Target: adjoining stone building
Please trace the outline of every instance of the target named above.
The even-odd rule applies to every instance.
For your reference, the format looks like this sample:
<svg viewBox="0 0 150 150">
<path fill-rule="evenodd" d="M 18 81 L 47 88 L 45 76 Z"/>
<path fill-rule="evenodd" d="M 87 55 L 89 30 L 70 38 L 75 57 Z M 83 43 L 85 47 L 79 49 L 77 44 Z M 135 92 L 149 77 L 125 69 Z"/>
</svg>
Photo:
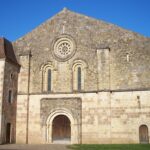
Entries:
<svg viewBox="0 0 150 150">
<path fill-rule="evenodd" d="M 20 67 L 20 66 L 17 61 L 16 57 L 14 53 L 12 43 L 7 40 L 3 38 L 0 38 L 0 143 L 11 142 L 15 142 L 16 136 L 16 117 L 17 95 L 18 75 Z M 11 134 L 11 138 L 10 136 Z"/>
<path fill-rule="evenodd" d="M 0 39 L 0 101 L 0 143 L 10 142 L 35 144 L 68 142 L 73 144 L 78 143 L 148 143 L 150 136 L 150 80 L 149 76 L 150 72 L 150 39 L 108 23 L 101 21 L 63 9 L 62 11 L 23 37 L 12 43 L 3 38 Z"/>
</svg>

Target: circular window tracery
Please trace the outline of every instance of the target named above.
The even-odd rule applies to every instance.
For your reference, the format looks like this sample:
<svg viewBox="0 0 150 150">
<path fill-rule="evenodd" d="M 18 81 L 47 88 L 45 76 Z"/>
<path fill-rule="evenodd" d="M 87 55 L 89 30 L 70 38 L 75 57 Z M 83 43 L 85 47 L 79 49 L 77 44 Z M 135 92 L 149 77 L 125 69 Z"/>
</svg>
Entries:
<svg viewBox="0 0 150 150">
<path fill-rule="evenodd" d="M 70 37 L 61 37 L 59 38 L 58 38 L 54 44 L 53 49 L 53 54 L 55 57 L 56 58 L 61 61 L 65 61 L 69 59 L 74 55 L 75 51 L 75 44 L 74 40 Z"/>
</svg>

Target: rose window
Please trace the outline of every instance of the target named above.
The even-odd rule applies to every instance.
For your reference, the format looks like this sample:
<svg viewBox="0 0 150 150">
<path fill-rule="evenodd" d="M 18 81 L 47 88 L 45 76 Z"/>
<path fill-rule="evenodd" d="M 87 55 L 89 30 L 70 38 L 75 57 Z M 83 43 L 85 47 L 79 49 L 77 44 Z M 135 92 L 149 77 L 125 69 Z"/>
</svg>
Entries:
<svg viewBox="0 0 150 150">
<path fill-rule="evenodd" d="M 61 38 L 57 39 L 57 40 L 54 45 L 53 54 L 55 57 L 56 58 L 61 61 L 65 61 L 72 57 L 74 55 L 75 51 L 75 46 L 74 41 L 69 38 L 65 37 Z"/>
<path fill-rule="evenodd" d="M 69 43 L 65 42 L 61 44 L 60 44 L 58 48 L 60 53 L 65 56 L 66 55 L 68 55 L 71 51 L 71 47 Z"/>
</svg>

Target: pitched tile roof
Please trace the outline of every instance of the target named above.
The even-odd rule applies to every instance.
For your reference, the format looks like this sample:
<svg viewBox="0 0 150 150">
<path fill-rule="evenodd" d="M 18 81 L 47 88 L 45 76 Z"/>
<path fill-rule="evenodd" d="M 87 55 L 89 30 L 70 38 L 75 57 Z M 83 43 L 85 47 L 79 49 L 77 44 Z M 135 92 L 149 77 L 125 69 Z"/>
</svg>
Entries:
<svg viewBox="0 0 150 150">
<path fill-rule="evenodd" d="M 15 63 L 13 64 L 19 65 L 16 58 L 13 47 L 11 43 L 11 42 L 4 38 L 1 38 L 0 36 L 0 59 L 4 58 L 12 63 Z"/>
</svg>

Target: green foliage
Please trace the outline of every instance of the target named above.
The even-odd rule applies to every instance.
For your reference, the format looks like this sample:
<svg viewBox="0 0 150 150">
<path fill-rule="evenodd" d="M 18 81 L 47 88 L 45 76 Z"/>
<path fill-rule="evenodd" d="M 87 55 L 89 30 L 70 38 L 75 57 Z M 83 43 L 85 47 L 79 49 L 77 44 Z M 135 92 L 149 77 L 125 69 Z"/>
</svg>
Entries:
<svg viewBox="0 0 150 150">
<path fill-rule="evenodd" d="M 108 144 L 104 145 L 92 144 L 93 145 L 88 144 L 84 144 L 82 145 L 74 145 L 68 146 L 69 150 L 150 150 L 150 144 L 110 144 L 106 145 Z"/>
</svg>

